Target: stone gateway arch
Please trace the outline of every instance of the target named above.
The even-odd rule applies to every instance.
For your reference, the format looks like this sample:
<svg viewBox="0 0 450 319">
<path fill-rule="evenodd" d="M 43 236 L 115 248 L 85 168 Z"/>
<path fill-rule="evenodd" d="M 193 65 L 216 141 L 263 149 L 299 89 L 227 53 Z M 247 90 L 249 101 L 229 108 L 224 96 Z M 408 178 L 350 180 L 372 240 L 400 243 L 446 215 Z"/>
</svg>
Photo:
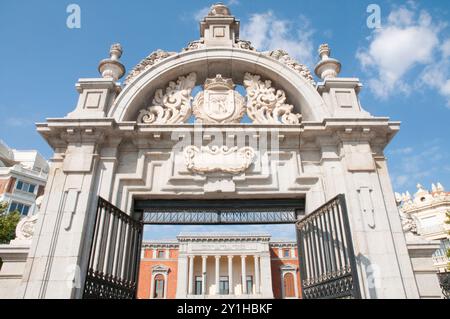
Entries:
<svg viewBox="0 0 450 319">
<path fill-rule="evenodd" d="M 200 24 L 200 39 L 192 42 L 180 52 L 155 51 L 132 69 L 122 84 L 116 82 L 126 74 L 120 59 L 122 51 L 121 45 L 112 45 L 109 59 L 102 60 L 99 66 L 100 78 L 81 78 L 76 85 L 79 99 L 75 109 L 64 118 L 50 118 L 44 123 L 37 124 L 38 131 L 54 150 L 49 177 L 18 297 L 23 298 L 82 298 L 108 288 L 107 294 L 117 297 L 133 297 L 143 223 L 262 223 L 281 222 L 296 223 L 298 231 L 302 285 L 307 297 L 343 297 L 348 289 L 352 298 L 419 298 L 418 291 L 405 242 L 383 150 L 399 129 L 399 124 L 384 117 L 375 117 L 363 110 L 358 95 L 362 85 L 357 78 L 339 78 L 341 64 L 330 56 L 330 49 L 326 44 L 319 47 L 320 60 L 315 69 L 320 82 L 316 82 L 307 67 L 296 61 L 283 50 L 259 52 L 250 43 L 239 38 L 239 22 L 223 4 L 216 4 Z M 179 264 L 187 270 L 188 264 L 186 255 Z M 333 287 L 333 292 L 327 291 L 323 283 Z"/>
</svg>

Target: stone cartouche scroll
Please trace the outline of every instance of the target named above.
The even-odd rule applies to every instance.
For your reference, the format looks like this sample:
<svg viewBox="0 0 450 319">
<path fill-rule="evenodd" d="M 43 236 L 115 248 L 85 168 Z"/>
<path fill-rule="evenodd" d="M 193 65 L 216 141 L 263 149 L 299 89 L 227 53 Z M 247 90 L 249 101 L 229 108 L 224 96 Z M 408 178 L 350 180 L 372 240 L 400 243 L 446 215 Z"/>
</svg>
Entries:
<svg viewBox="0 0 450 319">
<path fill-rule="evenodd" d="M 240 174 L 246 171 L 254 161 L 255 157 L 255 152 L 253 148 L 249 147 L 244 147 L 240 148 L 236 147 L 218 146 L 204 147 L 206 146 L 199 147 L 191 145 L 184 149 L 184 155 L 187 169 L 192 172 L 200 174 L 217 173 Z"/>
</svg>

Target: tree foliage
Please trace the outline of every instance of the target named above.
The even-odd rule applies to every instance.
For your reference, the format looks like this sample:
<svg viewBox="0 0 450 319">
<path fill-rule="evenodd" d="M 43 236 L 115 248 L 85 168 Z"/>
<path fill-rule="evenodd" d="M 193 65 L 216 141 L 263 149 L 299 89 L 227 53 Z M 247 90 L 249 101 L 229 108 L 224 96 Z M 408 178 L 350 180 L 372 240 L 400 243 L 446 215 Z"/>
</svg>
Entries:
<svg viewBox="0 0 450 319">
<path fill-rule="evenodd" d="M 11 240 L 15 238 L 15 230 L 18 223 L 21 217 L 19 212 L 14 212 L 8 213 L 6 210 L 8 206 L 7 203 L 0 203 L 0 244 L 8 244 Z"/>
</svg>

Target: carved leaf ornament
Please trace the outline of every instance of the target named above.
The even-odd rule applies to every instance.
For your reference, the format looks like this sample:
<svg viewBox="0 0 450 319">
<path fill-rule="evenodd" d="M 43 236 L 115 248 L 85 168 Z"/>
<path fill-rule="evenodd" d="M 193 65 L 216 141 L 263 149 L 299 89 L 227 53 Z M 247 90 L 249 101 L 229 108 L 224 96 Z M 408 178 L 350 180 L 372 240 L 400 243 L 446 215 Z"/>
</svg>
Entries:
<svg viewBox="0 0 450 319">
<path fill-rule="evenodd" d="M 156 90 L 151 106 L 140 111 L 136 122 L 147 124 L 175 124 L 186 123 L 194 112 L 197 122 L 208 124 L 222 124 L 239 123 L 245 113 L 256 124 L 285 124 L 292 125 L 299 124 L 302 116 L 293 112 L 294 106 L 286 103 L 286 95 L 283 90 L 274 88 L 270 80 L 263 81 L 260 75 L 245 74 L 243 82 L 247 94 L 244 99 L 235 89 L 232 80 L 224 78 L 219 74 L 214 78 L 207 79 L 204 85 L 204 90 L 198 93 L 195 99 L 191 96 L 192 91 L 196 84 L 197 76 L 194 72 L 184 76 L 180 76 L 176 82 L 171 81 L 165 89 Z"/>
</svg>

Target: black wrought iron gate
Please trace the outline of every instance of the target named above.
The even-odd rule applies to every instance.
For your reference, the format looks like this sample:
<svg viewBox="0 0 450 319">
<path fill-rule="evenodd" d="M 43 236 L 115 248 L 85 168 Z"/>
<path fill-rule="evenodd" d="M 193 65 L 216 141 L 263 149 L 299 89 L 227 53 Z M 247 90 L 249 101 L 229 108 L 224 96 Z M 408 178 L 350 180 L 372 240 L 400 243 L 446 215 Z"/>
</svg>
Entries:
<svg viewBox="0 0 450 319">
<path fill-rule="evenodd" d="M 95 223 L 88 266 L 83 295 L 84 299 L 132 299 L 136 296 L 139 265 L 139 258 L 143 227 L 142 223 L 134 219 L 99 196 L 97 207 Z"/>
<path fill-rule="evenodd" d="M 301 220 L 297 224 L 297 232 L 301 281 L 303 298 L 308 299 L 355 298 L 361 298 L 355 259 L 345 199 L 344 195 L 339 195 L 334 198 Z"/>
</svg>

